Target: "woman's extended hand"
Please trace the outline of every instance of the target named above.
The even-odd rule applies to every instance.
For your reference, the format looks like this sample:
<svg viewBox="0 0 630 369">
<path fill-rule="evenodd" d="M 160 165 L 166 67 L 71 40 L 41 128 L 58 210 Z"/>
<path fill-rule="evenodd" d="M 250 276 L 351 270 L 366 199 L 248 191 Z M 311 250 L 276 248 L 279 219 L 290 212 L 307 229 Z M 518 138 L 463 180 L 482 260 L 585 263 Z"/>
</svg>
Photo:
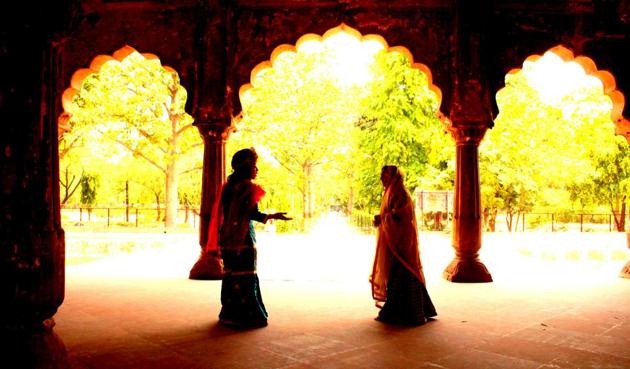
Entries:
<svg viewBox="0 0 630 369">
<path fill-rule="evenodd" d="M 291 220 L 294 218 L 288 217 L 286 216 L 286 212 L 280 212 L 272 214 L 269 217 L 269 219 L 287 220 Z"/>
</svg>

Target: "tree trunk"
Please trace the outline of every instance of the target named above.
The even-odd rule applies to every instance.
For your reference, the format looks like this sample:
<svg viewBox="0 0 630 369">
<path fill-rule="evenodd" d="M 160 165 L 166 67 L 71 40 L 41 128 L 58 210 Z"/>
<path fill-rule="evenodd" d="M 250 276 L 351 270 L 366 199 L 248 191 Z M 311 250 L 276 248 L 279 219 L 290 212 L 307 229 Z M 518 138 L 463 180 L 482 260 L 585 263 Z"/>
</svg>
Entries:
<svg viewBox="0 0 630 369">
<path fill-rule="evenodd" d="M 625 222 L 626 204 L 625 202 L 626 196 L 624 195 L 621 200 L 621 204 L 616 206 L 611 201 L 610 203 L 615 223 L 615 227 L 618 232 L 625 232 Z"/>
<path fill-rule="evenodd" d="M 125 182 L 125 198 L 126 214 L 125 212 L 126 218 L 126 222 L 129 223 L 129 182 L 127 179 Z"/>
<path fill-rule="evenodd" d="M 494 232 L 496 231 L 496 219 L 498 211 L 497 209 L 493 209 L 490 216 L 488 223 L 489 223 L 489 231 Z"/>
<path fill-rule="evenodd" d="M 348 202 L 346 212 L 347 210 L 347 214 L 352 214 L 354 202 L 354 192 L 352 187 L 350 187 L 350 190 Z"/>
<path fill-rule="evenodd" d="M 509 232 L 512 232 L 512 229 L 513 213 L 509 211 L 507 212 L 506 213 L 506 222 L 508 229 Z"/>
<path fill-rule="evenodd" d="M 483 219 L 483 229 L 484 231 L 488 231 L 489 224 L 489 220 L 490 212 L 489 208 L 485 207 L 484 207 L 482 212 L 483 216 L 482 221 Z"/>
<path fill-rule="evenodd" d="M 305 205 L 306 213 L 305 220 L 311 218 L 313 214 L 312 209 L 312 193 L 311 172 L 311 168 L 312 168 L 310 164 L 309 164 L 305 167 L 304 174 L 305 172 L 306 188 L 306 207 Z"/>
<path fill-rule="evenodd" d="M 178 198 L 178 178 L 176 168 L 176 163 L 174 160 L 167 165 L 166 174 L 166 185 L 165 194 L 166 200 L 165 209 L 165 227 L 168 229 L 174 229 L 176 224 L 178 205 L 179 205 Z"/>
<path fill-rule="evenodd" d="M 159 222 L 161 221 L 161 216 L 160 205 L 159 194 L 156 193 L 155 195 L 156 201 L 156 208 L 157 214 L 156 221 Z"/>
</svg>

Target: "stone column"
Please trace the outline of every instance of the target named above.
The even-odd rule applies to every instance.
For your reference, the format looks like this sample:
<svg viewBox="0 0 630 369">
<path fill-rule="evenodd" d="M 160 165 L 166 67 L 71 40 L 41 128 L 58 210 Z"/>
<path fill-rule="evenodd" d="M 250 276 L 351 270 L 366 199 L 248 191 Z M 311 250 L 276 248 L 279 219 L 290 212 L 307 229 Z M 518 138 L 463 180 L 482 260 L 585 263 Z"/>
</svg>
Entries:
<svg viewBox="0 0 630 369">
<path fill-rule="evenodd" d="M 482 219 L 480 199 L 480 191 L 478 167 L 478 147 L 488 127 L 473 125 L 449 126 L 450 132 L 456 142 L 456 170 L 455 177 L 452 244 L 456 254 L 452 262 L 448 265 L 443 274 L 446 279 L 453 282 L 491 282 L 492 278 L 486 267 L 478 258 L 478 253 L 481 247 L 482 233 Z"/>
<path fill-rule="evenodd" d="M 4 129 L 0 141 L 0 366 L 11 365 L 28 368 L 68 368 L 65 347 L 53 330 L 55 323 L 53 317 L 64 298 L 65 284 L 65 241 L 60 219 L 56 109 L 59 105 L 54 87 L 59 78 L 57 53 L 46 36 L 31 31 L 37 28 L 25 23 L 22 29 L 15 30 L 23 41 L 9 44 L 5 53 L 7 70 L 12 70 L 0 86 L 0 107 Z"/>
<path fill-rule="evenodd" d="M 478 165 L 478 147 L 487 129 L 492 127 L 493 112 L 488 70 L 493 65 L 489 57 L 489 36 L 488 25 L 491 9 L 489 1 L 473 2 L 462 0 L 456 0 L 455 4 L 451 67 L 451 100 L 449 112 L 450 125 L 449 130 L 456 143 L 456 173 L 455 177 L 452 244 L 455 250 L 455 258 L 447 267 L 443 274 L 446 279 L 453 282 L 492 282 L 490 274 L 478 257 L 478 253 L 481 247 L 482 231 L 482 219 Z"/>
<path fill-rule="evenodd" d="M 217 198 L 221 187 L 225 179 L 225 143 L 229 135 L 230 129 L 230 120 L 220 118 L 209 122 L 195 124 L 198 128 L 204 140 L 204 153 L 200 218 L 200 227 L 199 242 L 201 249 L 200 257 L 190 271 L 189 278 L 199 280 L 212 280 L 221 279 L 223 274 L 222 265 L 222 261 L 219 254 L 216 252 L 207 253 L 205 249 L 208 237 L 208 230 L 210 222 L 212 209 Z"/>
</svg>

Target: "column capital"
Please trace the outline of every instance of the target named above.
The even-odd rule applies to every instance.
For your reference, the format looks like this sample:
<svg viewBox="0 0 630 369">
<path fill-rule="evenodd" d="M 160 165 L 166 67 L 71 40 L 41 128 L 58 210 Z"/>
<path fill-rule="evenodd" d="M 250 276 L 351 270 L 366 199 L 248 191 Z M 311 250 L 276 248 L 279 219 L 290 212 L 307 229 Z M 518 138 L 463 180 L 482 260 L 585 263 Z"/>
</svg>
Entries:
<svg viewBox="0 0 630 369">
<path fill-rule="evenodd" d="M 197 127 L 201 135 L 204 140 L 213 141 L 226 141 L 234 130 L 234 125 L 233 127 L 231 118 L 222 118 L 213 118 L 207 119 L 203 121 L 196 121 L 193 125 Z"/>
<path fill-rule="evenodd" d="M 451 135 L 454 139 L 457 145 L 472 145 L 470 144 L 478 145 L 484 137 L 486 132 L 490 127 L 486 125 L 476 124 L 452 124 L 447 127 L 447 130 Z"/>
</svg>

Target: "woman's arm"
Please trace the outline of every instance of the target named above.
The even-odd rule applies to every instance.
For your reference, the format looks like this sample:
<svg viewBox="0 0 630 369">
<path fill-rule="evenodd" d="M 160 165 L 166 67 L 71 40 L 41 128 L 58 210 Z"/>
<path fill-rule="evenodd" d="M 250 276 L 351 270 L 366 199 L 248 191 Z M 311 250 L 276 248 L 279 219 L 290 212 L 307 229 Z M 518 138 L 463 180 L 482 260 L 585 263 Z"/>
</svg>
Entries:
<svg viewBox="0 0 630 369">
<path fill-rule="evenodd" d="M 286 216 L 286 212 L 279 212 L 271 214 L 268 214 L 260 212 L 258 208 L 258 205 L 256 204 L 250 215 L 249 219 L 254 220 L 262 223 L 266 223 L 269 220 L 273 219 L 284 220 L 292 220 L 292 218 Z"/>
<path fill-rule="evenodd" d="M 252 210 L 249 216 L 249 219 L 252 220 L 263 223 L 266 223 L 268 219 L 270 219 L 268 214 L 260 212 L 257 203 Z"/>
</svg>

